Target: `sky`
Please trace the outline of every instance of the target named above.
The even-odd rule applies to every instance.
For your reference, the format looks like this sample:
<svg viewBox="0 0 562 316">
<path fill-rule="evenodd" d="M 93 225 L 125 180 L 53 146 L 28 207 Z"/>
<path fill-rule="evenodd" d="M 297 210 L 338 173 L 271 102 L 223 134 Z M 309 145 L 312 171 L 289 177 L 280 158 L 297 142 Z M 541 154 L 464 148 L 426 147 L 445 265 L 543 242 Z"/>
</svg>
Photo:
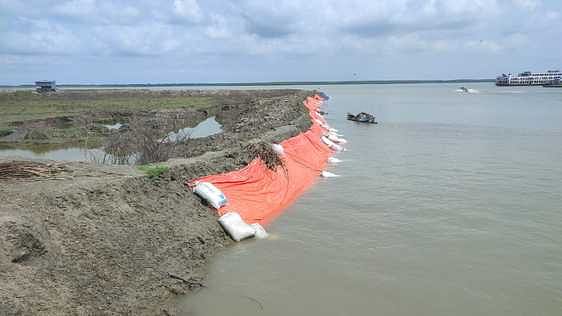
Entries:
<svg viewBox="0 0 562 316">
<path fill-rule="evenodd" d="M 450 79 L 465 78 L 494 78 L 501 73 L 562 69 L 562 0 L 275 0 L 24 0 L 0 0 L 0 84 L 29 84 L 42 79 L 55 80 L 59 83 L 101 84 L 122 83 L 257 82 L 284 81 L 381 80 Z"/>
</svg>

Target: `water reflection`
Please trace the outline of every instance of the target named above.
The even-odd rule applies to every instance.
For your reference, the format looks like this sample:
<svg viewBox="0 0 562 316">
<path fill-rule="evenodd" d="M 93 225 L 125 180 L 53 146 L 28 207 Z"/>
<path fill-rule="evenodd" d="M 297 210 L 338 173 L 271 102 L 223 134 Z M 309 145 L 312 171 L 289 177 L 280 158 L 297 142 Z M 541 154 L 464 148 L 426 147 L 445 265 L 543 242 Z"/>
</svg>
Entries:
<svg viewBox="0 0 562 316">
<path fill-rule="evenodd" d="M 87 148 L 75 146 L 67 147 L 59 147 L 62 145 L 44 144 L 33 144 L 27 145 L 23 148 L 0 144 L 0 157 L 16 157 L 24 159 L 42 159 L 66 161 L 82 161 L 93 162 L 103 164 L 112 164 L 117 160 L 111 155 L 104 151 L 102 147 L 96 148 Z M 192 128 L 184 128 L 177 131 L 169 133 L 167 137 L 170 142 L 175 142 L 189 138 L 202 138 L 217 134 L 223 131 L 221 124 L 217 122 L 214 116 L 208 118 Z M 110 125 L 103 125 L 109 129 L 119 129 L 124 125 L 120 123 Z M 133 155 L 128 158 L 128 164 L 134 164 L 137 159 L 137 155 Z"/>
</svg>

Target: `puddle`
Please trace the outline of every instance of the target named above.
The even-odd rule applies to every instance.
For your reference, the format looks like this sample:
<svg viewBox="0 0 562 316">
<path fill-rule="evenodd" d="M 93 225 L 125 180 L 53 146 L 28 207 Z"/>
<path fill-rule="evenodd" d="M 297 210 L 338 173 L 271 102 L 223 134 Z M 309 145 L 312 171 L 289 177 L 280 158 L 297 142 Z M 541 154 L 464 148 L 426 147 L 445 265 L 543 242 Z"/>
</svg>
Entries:
<svg viewBox="0 0 562 316">
<path fill-rule="evenodd" d="M 137 157 L 130 157 L 127 162 L 120 161 L 116 161 L 113 156 L 108 154 L 101 148 L 96 148 L 92 149 L 75 147 L 56 149 L 47 149 L 40 144 L 29 149 L 22 149 L 10 147 L 2 148 L 0 145 L 0 158 L 12 157 L 16 157 L 24 159 L 42 159 L 66 161 L 82 161 L 93 162 L 103 164 L 114 164 L 118 163 L 135 164 Z M 223 132 L 222 125 L 216 121 L 215 116 L 208 118 L 192 128 L 184 128 L 177 131 L 169 133 L 167 137 L 168 141 L 173 142 L 188 138 L 201 138 L 221 133 Z M 115 130 L 123 126 L 122 122 L 111 125 L 102 125 L 108 129 Z"/>
<path fill-rule="evenodd" d="M 175 132 L 170 132 L 167 137 L 167 142 L 175 142 L 191 138 L 191 139 L 202 138 L 218 134 L 223 132 L 222 125 L 216 121 L 215 116 L 212 116 L 201 122 L 196 126 L 192 128 L 183 128 Z"/>
<path fill-rule="evenodd" d="M 65 161 L 78 161 L 93 162 L 103 164 L 114 164 L 115 162 L 112 156 L 108 154 L 101 148 L 88 149 L 84 148 L 73 147 L 71 148 L 67 148 L 44 151 L 36 151 L 28 149 L 0 149 L 0 158 L 4 158 L 9 157 L 27 159 L 41 159 Z M 132 165 L 135 161 L 136 157 L 131 157 L 127 163 Z"/>
</svg>

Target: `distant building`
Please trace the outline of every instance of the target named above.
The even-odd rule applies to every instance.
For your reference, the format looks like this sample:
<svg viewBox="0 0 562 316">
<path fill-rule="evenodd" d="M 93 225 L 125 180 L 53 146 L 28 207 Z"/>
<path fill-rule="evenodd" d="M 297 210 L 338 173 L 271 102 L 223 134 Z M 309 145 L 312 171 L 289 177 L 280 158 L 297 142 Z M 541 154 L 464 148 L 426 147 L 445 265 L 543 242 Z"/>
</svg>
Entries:
<svg viewBox="0 0 562 316">
<path fill-rule="evenodd" d="M 35 83 L 36 89 L 36 91 L 41 93 L 46 92 L 55 92 L 56 90 L 56 81 L 36 81 Z"/>
</svg>

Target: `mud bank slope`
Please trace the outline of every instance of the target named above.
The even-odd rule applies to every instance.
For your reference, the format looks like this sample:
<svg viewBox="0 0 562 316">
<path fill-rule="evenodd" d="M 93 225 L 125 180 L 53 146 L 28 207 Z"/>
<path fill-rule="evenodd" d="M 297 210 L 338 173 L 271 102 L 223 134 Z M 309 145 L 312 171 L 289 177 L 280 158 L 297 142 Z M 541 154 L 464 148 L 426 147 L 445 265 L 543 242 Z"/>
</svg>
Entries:
<svg viewBox="0 0 562 316">
<path fill-rule="evenodd" d="M 53 177 L 30 180 L 0 180 L 0 196 L 3 202 L 0 206 L 0 315 L 114 315 L 119 314 L 142 315 L 174 315 L 173 298 L 192 289 L 202 286 L 208 260 L 216 250 L 231 242 L 218 225 L 213 211 L 202 205 L 199 199 L 185 189 L 183 182 L 189 179 L 239 168 L 249 161 L 242 149 L 248 142 L 265 141 L 278 141 L 295 135 L 309 127 L 307 112 L 301 103 L 310 92 L 292 91 L 262 101 L 223 107 L 216 115 L 224 128 L 224 133 L 195 141 L 177 150 L 176 158 L 165 163 L 171 168 L 156 179 L 149 178 L 135 168 L 127 166 L 103 166 L 84 163 L 68 163 L 60 164 L 65 170 Z"/>
</svg>

